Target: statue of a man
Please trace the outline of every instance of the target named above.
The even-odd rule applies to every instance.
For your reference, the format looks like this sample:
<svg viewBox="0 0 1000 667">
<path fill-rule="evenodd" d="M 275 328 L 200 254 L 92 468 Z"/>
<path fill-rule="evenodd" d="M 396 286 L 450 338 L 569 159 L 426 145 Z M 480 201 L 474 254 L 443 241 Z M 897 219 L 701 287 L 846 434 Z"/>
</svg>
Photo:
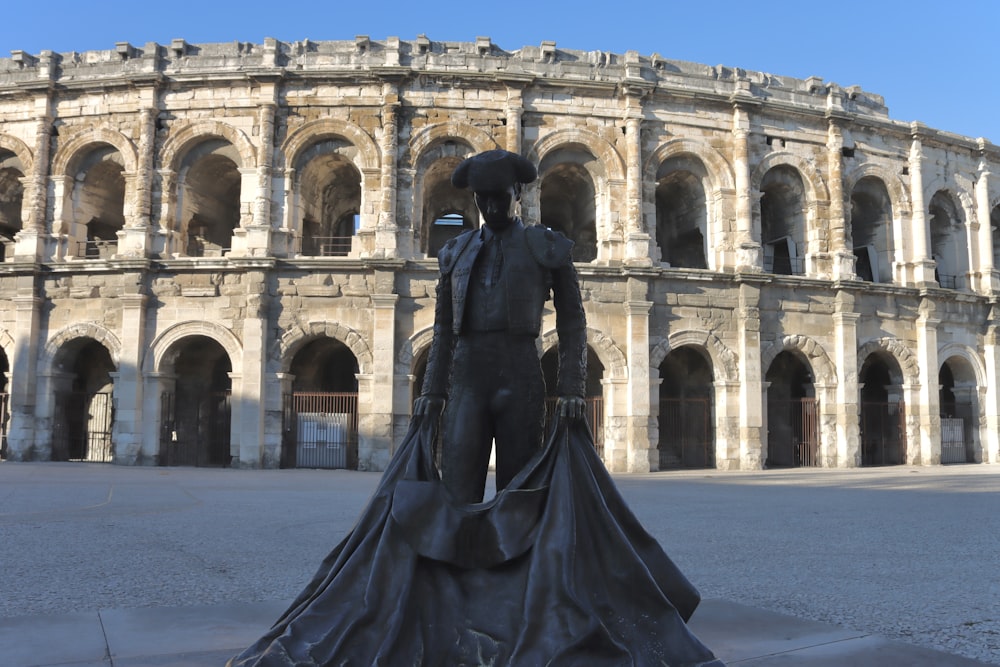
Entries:
<svg viewBox="0 0 1000 667">
<path fill-rule="evenodd" d="M 578 282 L 571 256 L 573 243 L 562 234 L 540 226 L 525 226 L 516 213 L 522 186 L 538 177 L 534 165 L 522 156 L 503 150 L 492 150 L 468 158 L 458 165 L 452 176 L 453 186 L 471 189 L 485 225 L 481 229 L 467 231 L 449 242 L 438 254 L 440 268 L 433 338 L 420 399 L 415 402 L 414 413 L 435 417 L 443 412 L 441 466 L 443 482 L 458 503 L 482 502 L 492 442 L 496 443 L 496 485 L 502 491 L 540 447 L 543 435 L 546 393 L 537 347 L 544 305 L 551 295 L 556 312 L 559 343 L 558 410 L 561 416 L 579 420 L 583 416 L 586 369 L 586 323 Z"/>
</svg>

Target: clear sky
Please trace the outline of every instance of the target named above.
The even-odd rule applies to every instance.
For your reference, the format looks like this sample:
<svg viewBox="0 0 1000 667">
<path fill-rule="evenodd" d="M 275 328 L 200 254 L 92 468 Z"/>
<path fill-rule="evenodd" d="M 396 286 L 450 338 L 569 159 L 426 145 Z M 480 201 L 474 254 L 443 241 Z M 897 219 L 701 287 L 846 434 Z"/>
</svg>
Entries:
<svg viewBox="0 0 1000 667">
<path fill-rule="evenodd" d="M 430 0 L 341 0 L 284 2 L 193 0 L 145 1 L 22 0 L 5 4 L 0 20 L 0 55 L 8 56 L 10 50 L 67 52 L 114 48 L 115 41 L 127 41 L 138 46 L 151 41 L 167 44 L 176 37 L 195 43 L 239 41 L 261 43 L 266 36 L 283 40 L 349 40 L 361 33 L 378 40 L 394 35 L 409 40 L 422 33 L 433 40 L 472 41 L 478 36 L 490 36 L 495 44 L 508 51 L 550 40 L 565 49 L 661 54 L 664 58 L 735 67 L 800 78 L 816 75 L 843 86 L 860 85 L 864 90 L 884 96 L 892 118 L 908 122 L 918 120 L 935 129 L 1000 142 L 1000 44 L 996 37 L 1000 19 L 1000 0 L 825 0 L 761 0 L 742 2 L 727 0 L 579 0 L 573 3 L 554 0 L 512 0 L 508 2 L 434 2 Z"/>
</svg>

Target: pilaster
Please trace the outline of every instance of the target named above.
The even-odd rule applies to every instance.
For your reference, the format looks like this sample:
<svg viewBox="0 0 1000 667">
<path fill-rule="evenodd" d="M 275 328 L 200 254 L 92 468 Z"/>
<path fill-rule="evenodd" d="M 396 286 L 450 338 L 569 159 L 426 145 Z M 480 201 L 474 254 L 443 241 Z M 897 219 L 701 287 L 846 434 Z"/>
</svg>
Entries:
<svg viewBox="0 0 1000 667">
<path fill-rule="evenodd" d="M 907 263 L 910 268 L 907 282 L 919 288 L 926 285 L 937 286 L 934 276 L 935 265 L 928 252 L 929 244 L 929 228 L 926 217 L 927 209 L 925 203 L 922 167 L 923 158 L 920 123 L 913 123 L 912 138 L 908 166 L 910 174 L 911 200 L 912 204 L 911 229 L 902 237 L 912 241 L 907 257 Z"/>
<path fill-rule="evenodd" d="M 743 101 L 733 103 L 732 153 L 736 192 L 736 244 L 737 249 L 736 266 L 737 271 L 750 272 L 761 272 L 762 253 L 760 241 L 754 238 L 752 212 L 752 199 L 750 189 L 750 153 L 749 146 L 750 124 L 749 106 Z"/>
<path fill-rule="evenodd" d="M 844 143 L 841 121 L 830 117 L 828 127 L 827 155 L 830 196 L 827 230 L 827 250 L 833 259 L 830 271 L 832 280 L 855 278 L 855 258 L 853 252 L 853 245 L 846 222 L 844 189 L 843 188 L 843 153 Z"/>
<path fill-rule="evenodd" d="M 120 333 L 121 347 L 117 377 L 114 387 L 115 415 L 112 440 L 114 445 L 114 458 L 117 463 L 132 465 L 152 462 L 143 458 L 142 433 L 143 411 L 143 383 L 140 370 L 143 356 L 146 349 L 145 331 L 147 295 L 142 292 L 142 275 L 135 275 L 133 279 L 137 292 L 123 294 L 118 298 L 121 305 L 121 329 Z"/>
<path fill-rule="evenodd" d="M 36 445 L 36 401 L 39 397 L 44 402 L 51 402 L 52 394 L 39 394 L 38 377 L 38 343 L 43 338 L 40 328 L 40 317 L 43 300 L 32 293 L 33 277 L 26 276 L 18 279 L 31 283 L 17 291 L 24 293 L 12 298 L 15 309 L 14 335 L 14 348 L 9 382 L 10 406 L 10 419 L 8 427 L 8 457 L 14 461 L 45 460 L 49 459 L 49 452 L 42 452 Z"/>
<path fill-rule="evenodd" d="M 364 427 L 363 438 L 364 448 L 359 450 L 359 468 L 371 470 L 383 470 L 387 467 L 393 446 L 394 400 L 395 378 L 394 372 L 395 352 L 395 326 L 396 310 L 399 294 L 383 293 L 371 295 L 373 324 L 372 333 L 373 339 L 370 401 L 361 404 L 367 406 L 367 412 L 362 421 Z"/>
<path fill-rule="evenodd" d="M 918 316 L 916 320 L 917 348 L 919 364 L 919 385 L 913 393 L 918 399 L 917 414 L 909 413 L 907 420 L 908 425 L 915 415 L 919 421 L 919 442 L 913 443 L 908 439 L 906 459 L 908 464 L 920 464 L 924 465 L 939 464 L 941 457 L 941 437 L 938 344 L 938 330 L 941 320 L 935 317 L 936 305 L 928 298 L 924 298 L 920 303 Z M 911 406 L 907 396 L 907 408 Z"/>
<path fill-rule="evenodd" d="M 242 372 L 233 375 L 232 428 L 231 454 L 234 458 L 233 464 L 243 468 L 277 467 L 279 453 L 263 451 L 264 431 L 265 395 L 264 368 L 266 357 L 266 343 L 268 312 L 266 273 L 259 271 L 247 271 L 244 278 L 246 305 L 242 336 Z"/>
<path fill-rule="evenodd" d="M 827 467 L 857 467 L 861 465 L 860 418 L 860 396 L 858 356 L 857 324 L 861 315 L 855 311 L 855 299 L 852 293 L 840 290 L 835 297 L 835 311 L 833 315 L 835 349 L 834 356 L 839 375 L 837 379 L 835 419 L 836 423 L 836 436 L 833 442 L 821 442 L 821 452 L 822 464 Z"/>
<path fill-rule="evenodd" d="M 757 286 L 744 283 L 739 286 L 739 307 L 737 313 L 737 325 L 742 375 L 740 391 L 740 468 L 745 469 L 761 469 L 763 464 L 763 395 L 762 391 L 759 306 L 760 290 Z"/>
<path fill-rule="evenodd" d="M 27 216 L 22 229 L 15 237 L 14 257 L 19 260 L 28 261 L 37 261 L 43 259 L 45 251 L 48 185 L 51 151 L 53 118 L 52 103 L 49 92 L 35 97 L 35 139 L 33 149 L 33 162 L 26 195 L 28 202 L 26 209 Z"/>
<path fill-rule="evenodd" d="M 1000 463 L 1000 303 L 994 301 L 991 305 L 984 338 L 984 358 L 986 370 L 985 389 L 983 400 L 983 414 L 986 427 L 983 434 L 983 463 Z"/>
<path fill-rule="evenodd" d="M 627 415 L 628 468 L 630 472 L 646 472 L 657 469 L 659 464 L 659 453 L 655 442 L 651 442 L 649 429 L 650 413 L 649 325 L 649 316 L 653 302 L 633 298 L 646 296 L 646 282 L 635 278 L 628 278 L 629 301 L 624 302 L 627 329 L 628 351 L 628 368 L 627 403 L 629 411 Z"/>
</svg>

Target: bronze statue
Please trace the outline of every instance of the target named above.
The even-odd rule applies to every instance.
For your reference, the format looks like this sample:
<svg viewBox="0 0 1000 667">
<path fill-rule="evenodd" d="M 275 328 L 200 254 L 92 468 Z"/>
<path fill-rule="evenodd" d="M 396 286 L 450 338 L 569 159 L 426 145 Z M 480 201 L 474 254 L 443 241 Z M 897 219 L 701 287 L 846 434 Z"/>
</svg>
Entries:
<svg viewBox="0 0 1000 667">
<path fill-rule="evenodd" d="M 422 396 L 417 400 L 409 429 L 357 525 L 322 563 L 313 579 L 261 640 L 230 661 L 230 667 L 370 666 L 451 667 L 463 665 L 586 667 L 725 667 L 685 626 L 700 601 L 699 594 L 629 510 L 594 449 L 593 437 L 582 417 L 586 353 L 584 314 L 567 238 L 540 227 L 526 227 L 513 215 L 521 186 L 537 177 L 533 164 L 507 151 L 490 151 L 461 162 L 452 183 L 473 190 L 486 227 L 459 236 L 441 251 L 435 330 Z M 544 390 L 536 346 L 543 306 L 550 289 L 555 304 L 559 342 L 559 401 L 552 430 L 541 448 Z M 498 453 L 497 496 L 482 503 L 490 441 L 496 439 Z M 432 453 L 441 412 L 443 480 Z"/>
<path fill-rule="evenodd" d="M 504 489 L 542 445 L 545 388 L 536 347 L 544 305 L 551 293 L 556 312 L 559 344 L 558 410 L 563 417 L 578 418 L 583 415 L 586 372 L 586 322 L 577 278 L 571 257 L 573 243 L 560 233 L 538 226 L 526 227 L 515 214 L 522 186 L 535 180 L 538 172 L 530 161 L 506 150 L 492 150 L 466 159 L 453 171 L 452 182 L 455 187 L 472 189 L 485 226 L 459 235 L 439 252 L 440 279 L 438 284 L 433 340 L 426 370 L 422 396 L 415 402 L 414 414 L 437 416 L 443 408 L 441 473 L 444 483 L 458 503 L 482 502 L 491 444 L 496 440 L 496 490 Z"/>
</svg>

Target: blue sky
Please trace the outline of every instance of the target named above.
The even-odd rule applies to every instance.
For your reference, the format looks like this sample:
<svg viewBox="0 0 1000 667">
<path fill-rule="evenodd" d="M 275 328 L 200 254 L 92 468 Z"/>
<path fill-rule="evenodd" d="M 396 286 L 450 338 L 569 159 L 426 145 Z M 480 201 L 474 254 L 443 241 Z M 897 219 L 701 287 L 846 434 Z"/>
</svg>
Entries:
<svg viewBox="0 0 1000 667">
<path fill-rule="evenodd" d="M 845 86 L 856 85 L 885 97 L 892 118 L 904 121 L 918 120 L 934 128 L 1000 143 L 1000 47 L 995 38 L 1000 21 L 1000 1 L 858 0 L 733 2 L 729 0 L 577 1 L 444 2 L 383 0 L 309 2 L 181 0 L 150 2 L 104 0 L 100 2 L 23 0 L 5 5 L 0 30 L 0 55 L 7 56 L 13 48 L 35 53 L 45 49 L 62 52 L 113 48 L 117 41 L 167 43 L 177 37 L 192 43 L 240 41 L 260 43 L 266 36 L 286 41 L 351 39 L 361 33 L 380 40 L 392 35 L 409 40 L 424 32 L 430 39 L 473 41 L 478 34 L 488 36 L 507 51 L 552 39 L 560 48 L 661 54 L 664 58 L 730 66 L 801 78 L 815 75 Z"/>
</svg>

